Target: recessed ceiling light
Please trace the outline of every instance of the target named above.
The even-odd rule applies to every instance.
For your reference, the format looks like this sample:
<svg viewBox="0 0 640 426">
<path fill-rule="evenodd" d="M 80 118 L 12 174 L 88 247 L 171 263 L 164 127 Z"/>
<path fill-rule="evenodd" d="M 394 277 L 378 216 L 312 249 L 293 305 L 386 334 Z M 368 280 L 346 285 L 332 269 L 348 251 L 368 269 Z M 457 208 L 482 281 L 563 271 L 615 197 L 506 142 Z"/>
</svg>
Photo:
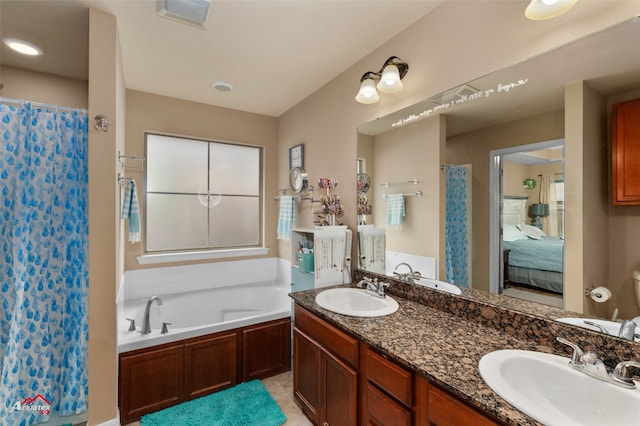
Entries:
<svg viewBox="0 0 640 426">
<path fill-rule="evenodd" d="M 25 55 L 34 56 L 38 56 L 44 53 L 42 49 L 36 45 L 26 41 L 15 38 L 3 38 L 3 43 L 10 48 L 15 51 Z"/>
<path fill-rule="evenodd" d="M 211 84 L 215 89 L 221 92 L 228 92 L 232 90 L 233 88 L 233 86 L 227 83 L 223 82 L 215 82 Z"/>
</svg>

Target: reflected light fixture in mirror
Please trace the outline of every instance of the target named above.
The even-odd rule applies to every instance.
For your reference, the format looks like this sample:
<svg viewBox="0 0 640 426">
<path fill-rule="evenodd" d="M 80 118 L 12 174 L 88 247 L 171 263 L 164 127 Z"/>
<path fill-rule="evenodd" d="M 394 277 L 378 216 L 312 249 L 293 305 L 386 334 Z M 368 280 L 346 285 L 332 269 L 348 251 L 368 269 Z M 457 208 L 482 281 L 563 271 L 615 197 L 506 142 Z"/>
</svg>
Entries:
<svg viewBox="0 0 640 426">
<path fill-rule="evenodd" d="M 525 11 L 525 16 L 531 20 L 544 20 L 556 17 L 566 12 L 576 4 L 578 0 L 531 0 L 531 3 L 527 7 Z"/>
<path fill-rule="evenodd" d="M 42 49 L 36 45 L 32 43 L 16 38 L 11 38 L 7 37 L 2 40 L 4 44 L 13 50 L 19 53 L 30 56 L 39 56 L 44 53 Z"/>
<path fill-rule="evenodd" d="M 402 60 L 394 55 L 386 60 L 381 69 L 377 72 L 368 71 L 360 78 L 361 85 L 358 93 L 355 98 L 359 103 L 370 104 L 377 102 L 379 99 L 378 91 L 385 93 L 394 93 L 400 91 L 403 87 L 402 79 L 407 73 L 409 68 L 407 63 L 400 61 Z M 374 81 L 378 81 L 377 85 Z"/>
</svg>

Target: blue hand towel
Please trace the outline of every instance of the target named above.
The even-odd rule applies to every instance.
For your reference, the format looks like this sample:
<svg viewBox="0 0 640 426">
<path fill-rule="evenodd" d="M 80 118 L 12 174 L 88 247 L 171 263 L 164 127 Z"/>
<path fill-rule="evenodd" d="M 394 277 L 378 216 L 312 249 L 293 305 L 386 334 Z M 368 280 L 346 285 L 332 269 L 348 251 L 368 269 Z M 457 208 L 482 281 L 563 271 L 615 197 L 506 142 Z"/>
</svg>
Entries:
<svg viewBox="0 0 640 426">
<path fill-rule="evenodd" d="M 277 239 L 288 241 L 290 237 L 291 229 L 293 224 L 294 218 L 294 196 L 281 196 L 280 199 L 280 211 L 277 230 Z"/>
<path fill-rule="evenodd" d="M 136 243 L 141 241 L 140 222 L 138 200 L 135 180 L 131 179 L 127 185 L 122 211 L 121 218 L 128 221 L 129 242 Z"/>
<path fill-rule="evenodd" d="M 405 207 L 404 194 L 392 194 L 388 195 L 387 200 L 387 224 L 393 226 L 400 226 L 405 215 Z"/>
</svg>

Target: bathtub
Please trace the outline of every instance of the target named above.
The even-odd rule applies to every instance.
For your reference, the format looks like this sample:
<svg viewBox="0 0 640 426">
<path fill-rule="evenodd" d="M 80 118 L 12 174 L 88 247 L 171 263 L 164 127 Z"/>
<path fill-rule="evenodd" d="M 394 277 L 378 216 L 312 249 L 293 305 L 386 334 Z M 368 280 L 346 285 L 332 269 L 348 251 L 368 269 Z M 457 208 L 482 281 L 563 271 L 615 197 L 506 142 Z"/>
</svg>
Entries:
<svg viewBox="0 0 640 426">
<path fill-rule="evenodd" d="M 118 333 L 118 353 L 140 349 L 283 318 L 291 316 L 290 281 L 286 261 L 274 258 L 244 261 L 224 262 L 215 264 L 148 269 L 125 275 L 118 296 L 117 323 Z M 151 334 L 141 334 L 144 311 L 148 300 L 153 296 L 159 296 L 162 302 L 161 306 L 154 302 L 150 311 Z M 161 334 L 162 322 L 170 323 L 167 334 Z M 136 330 L 130 331 L 128 318 L 135 320 Z"/>
</svg>

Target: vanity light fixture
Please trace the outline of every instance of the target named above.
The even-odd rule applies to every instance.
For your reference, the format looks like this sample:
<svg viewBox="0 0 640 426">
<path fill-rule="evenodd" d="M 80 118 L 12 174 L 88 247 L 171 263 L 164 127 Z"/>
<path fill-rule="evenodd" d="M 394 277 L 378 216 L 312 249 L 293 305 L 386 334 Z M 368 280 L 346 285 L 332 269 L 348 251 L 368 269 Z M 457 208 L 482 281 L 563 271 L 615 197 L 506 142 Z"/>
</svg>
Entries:
<svg viewBox="0 0 640 426">
<path fill-rule="evenodd" d="M 576 4 L 578 0 L 531 0 L 531 3 L 527 7 L 525 11 L 525 16 L 531 20 L 546 20 L 560 15 L 566 12 Z"/>
<path fill-rule="evenodd" d="M 363 74 L 360 80 L 361 84 L 359 91 L 355 98 L 357 102 L 365 104 L 371 104 L 377 102 L 379 99 L 378 91 L 385 93 L 394 93 L 400 91 L 403 87 L 402 80 L 407 73 L 409 68 L 408 64 L 396 56 L 392 56 L 386 60 L 381 69 L 377 72 L 369 71 Z"/>
<path fill-rule="evenodd" d="M 43 54 L 43 49 L 36 45 L 27 41 L 16 38 L 7 37 L 2 39 L 3 42 L 6 46 L 19 53 L 30 56 L 39 56 Z"/>
</svg>

